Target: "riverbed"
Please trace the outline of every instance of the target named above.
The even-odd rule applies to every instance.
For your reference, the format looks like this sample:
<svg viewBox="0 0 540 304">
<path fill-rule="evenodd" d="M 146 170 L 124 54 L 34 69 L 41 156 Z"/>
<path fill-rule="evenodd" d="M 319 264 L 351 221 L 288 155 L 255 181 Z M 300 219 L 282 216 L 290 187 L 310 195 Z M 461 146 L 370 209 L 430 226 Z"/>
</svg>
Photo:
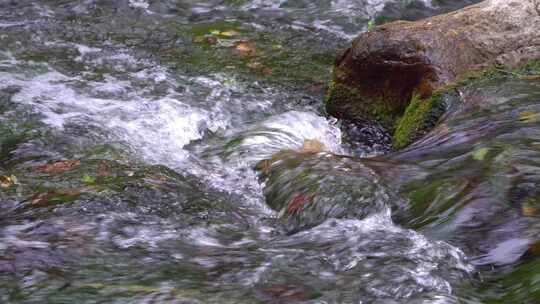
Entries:
<svg viewBox="0 0 540 304">
<path fill-rule="evenodd" d="M 464 87 L 446 100 L 446 111 L 436 127 L 421 139 L 399 152 L 392 149 L 390 135 L 377 125 L 358 125 L 326 115 L 323 99 L 334 61 L 356 35 L 380 23 L 400 19 L 413 20 L 457 9 L 478 1 L 296 0 L 38 1 L 0 1 L 0 303 L 536 303 L 540 298 L 539 267 L 540 197 L 540 83 L 537 78 L 498 75 Z"/>
</svg>

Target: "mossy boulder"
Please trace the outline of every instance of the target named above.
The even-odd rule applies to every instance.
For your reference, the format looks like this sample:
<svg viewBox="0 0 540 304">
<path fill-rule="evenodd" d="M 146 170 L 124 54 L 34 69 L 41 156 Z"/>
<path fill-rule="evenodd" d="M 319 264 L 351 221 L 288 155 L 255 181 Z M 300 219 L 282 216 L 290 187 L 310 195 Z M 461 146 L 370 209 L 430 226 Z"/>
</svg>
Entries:
<svg viewBox="0 0 540 304">
<path fill-rule="evenodd" d="M 533 0 L 514 1 L 510 0 L 488 0 L 451 13 L 413 22 L 397 21 L 378 26 L 358 36 L 351 45 L 336 62 L 326 99 L 327 112 L 333 116 L 359 121 L 377 121 L 394 134 L 394 144 L 398 149 L 406 146 L 433 125 L 442 112 L 441 93 L 450 85 L 463 81 L 471 71 L 482 71 L 491 66 L 500 66 L 510 70 L 540 57 L 540 2 Z"/>
</svg>

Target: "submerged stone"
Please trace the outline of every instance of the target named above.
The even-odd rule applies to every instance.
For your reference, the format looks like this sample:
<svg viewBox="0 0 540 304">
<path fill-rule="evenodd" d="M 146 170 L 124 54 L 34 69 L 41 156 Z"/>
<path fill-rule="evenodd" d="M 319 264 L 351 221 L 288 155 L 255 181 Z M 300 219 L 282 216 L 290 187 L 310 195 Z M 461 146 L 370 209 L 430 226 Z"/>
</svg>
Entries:
<svg viewBox="0 0 540 304">
<path fill-rule="evenodd" d="M 264 192 L 267 204 L 273 209 L 279 212 L 280 222 L 287 233 L 295 233 L 318 225 L 331 218 L 338 218 L 361 219 L 373 214 L 384 213 L 388 208 L 399 207 L 403 202 L 395 193 L 381 182 L 374 171 L 353 158 L 338 156 L 323 152 L 316 152 L 304 149 L 299 151 L 283 151 L 276 154 L 270 160 L 262 161 L 258 167 L 263 173 L 261 177 L 265 182 Z"/>
</svg>

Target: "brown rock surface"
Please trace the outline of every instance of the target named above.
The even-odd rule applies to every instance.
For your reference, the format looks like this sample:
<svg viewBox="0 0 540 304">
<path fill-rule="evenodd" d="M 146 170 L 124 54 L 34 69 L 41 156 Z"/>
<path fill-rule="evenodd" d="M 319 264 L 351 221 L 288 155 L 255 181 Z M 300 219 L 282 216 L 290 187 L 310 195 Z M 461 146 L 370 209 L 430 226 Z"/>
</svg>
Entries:
<svg viewBox="0 0 540 304">
<path fill-rule="evenodd" d="M 404 112 L 413 94 L 417 94 L 422 98 L 427 98 L 437 89 L 457 79 L 468 71 L 479 69 L 488 65 L 497 64 L 512 68 L 531 60 L 540 58 L 540 0 L 487 0 L 478 4 L 470 6 L 454 12 L 414 22 L 399 21 L 379 26 L 358 36 L 337 62 L 334 71 L 334 77 L 327 96 L 327 111 L 334 116 L 355 119 L 377 120 L 392 129 L 396 121 Z"/>
</svg>

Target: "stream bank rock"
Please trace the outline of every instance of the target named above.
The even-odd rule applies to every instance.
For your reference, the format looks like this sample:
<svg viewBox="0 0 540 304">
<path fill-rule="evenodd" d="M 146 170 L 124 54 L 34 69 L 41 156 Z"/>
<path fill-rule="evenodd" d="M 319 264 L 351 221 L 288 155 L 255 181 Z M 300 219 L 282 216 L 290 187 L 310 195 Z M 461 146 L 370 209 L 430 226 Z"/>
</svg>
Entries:
<svg viewBox="0 0 540 304">
<path fill-rule="evenodd" d="M 444 110 L 438 90 L 461 79 L 468 73 L 496 65 L 513 68 L 540 58 L 540 0 L 488 0 L 454 12 L 413 22 L 399 21 L 382 25 L 360 35 L 336 62 L 326 99 L 326 107 L 329 114 L 341 118 L 351 119 L 358 122 L 377 121 L 394 134 L 394 147 L 399 148 L 406 146 L 433 125 Z"/>
</svg>

